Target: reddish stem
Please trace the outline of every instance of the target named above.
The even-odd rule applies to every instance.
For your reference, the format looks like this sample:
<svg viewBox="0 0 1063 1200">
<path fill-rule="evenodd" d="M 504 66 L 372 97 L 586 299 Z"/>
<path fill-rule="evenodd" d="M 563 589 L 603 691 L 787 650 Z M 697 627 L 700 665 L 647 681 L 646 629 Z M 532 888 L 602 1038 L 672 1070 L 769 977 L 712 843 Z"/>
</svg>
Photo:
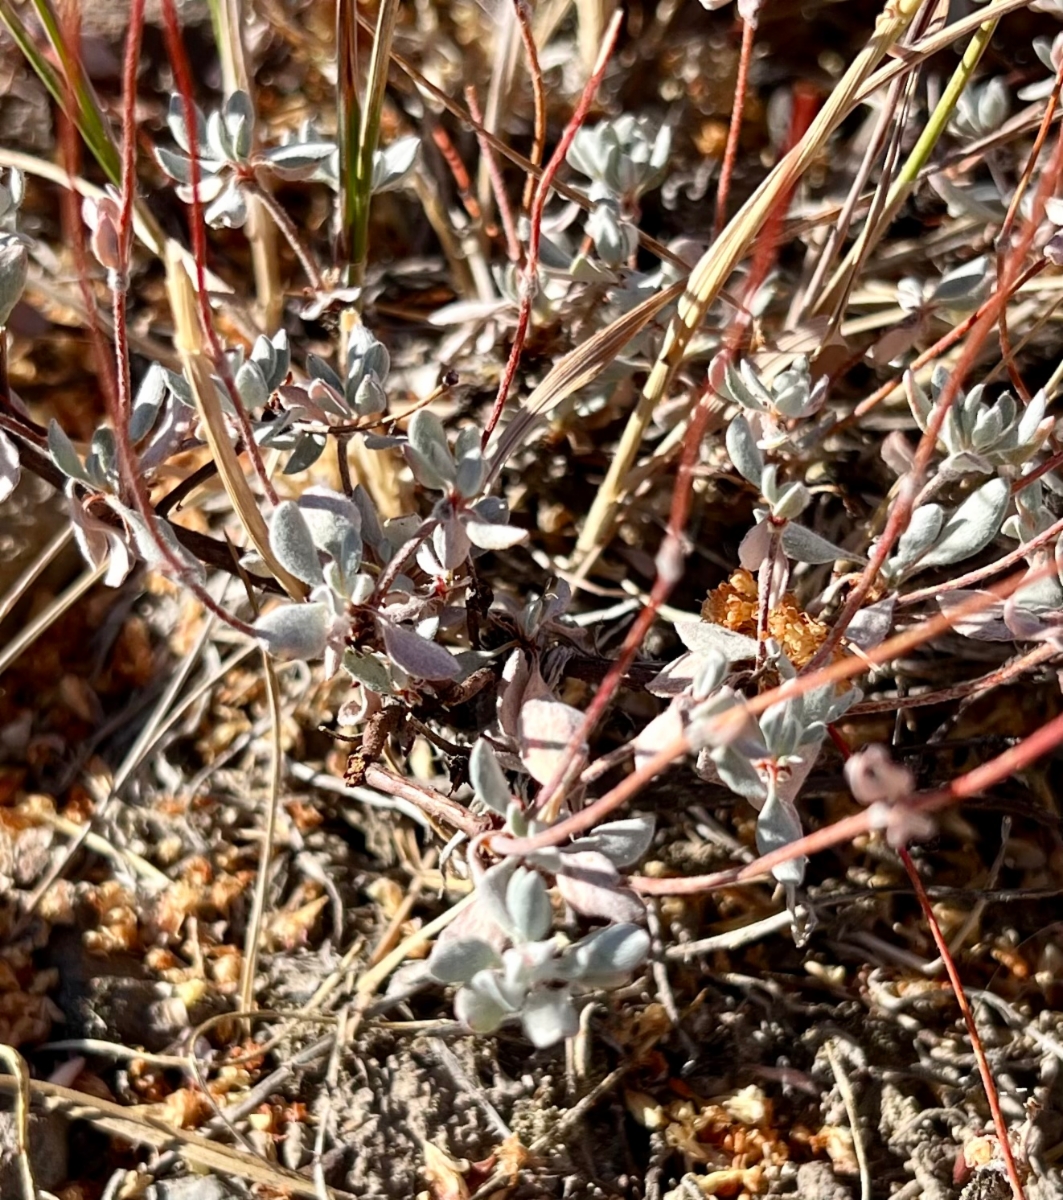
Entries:
<svg viewBox="0 0 1063 1200">
<path fill-rule="evenodd" d="M 713 237 L 717 238 L 725 225 L 727 204 L 737 153 L 748 88 L 748 78 L 756 27 L 755 22 L 742 20 L 742 39 L 731 116 L 717 191 Z"/>
<path fill-rule="evenodd" d="M 996 1131 L 1002 1157 L 1015 1200 L 1025 1200 L 1025 1195 L 1011 1146 L 1007 1127 L 1000 1105 L 998 1093 L 960 976 L 947 942 L 943 935 L 922 881 L 911 855 L 906 847 L 900 847 L 899 853 L 906 869 L 935 942 L 963 1017 L 975 1057 Z"/>
<path fill-rule="evenodd" d="M 210 345 L 212 361 L 230 397 L 240 434 L 254 469 L 271 504 L 278 504 L 277 494 L 268 475 L 252 431 L 249 418 L 213 322 L 206 282 L 207 247 L 202 199 L 199 194 L 201 178 L 197 138 L 197 119 L 190 66 L 181 36 L 173 0 L 162 0 L 165 36 L 177 91 L 182 98 L 189 141 L 191 208 L 190 230 L 196 273 L 196 295 L 203 333 Z"/>
<path fill-rule="evenodd" d="M 532 28 L 529 9 L 527 0 L 513 0 L 515 13 L 528 61 L 528 70 L 532 85 L 534 110 L 533 143 L 529 159 L 536 168 L 541 164 L 545 144 L 546 128 L 546 103 L 542 74 Z M 532 200 L 535 178 L 533 172 L 528 172 L 521 207 L 528 211 Z"/>
<path fill-rule="evenodd" d="M 479 105 L 476 89 L 471 85 L 465 89 L 466 103 L 475 125 L 476 134 L 481 153 L 487 166 L 488 175 L 499 213 L 506 239 L 507 255 L 512 263 L 520 260 L 520 244 L 516 223 L 505 187 L 504 179 L 493 145 L 487 140 L 483 126 L 483 115 Z"/>
<path fill-rule="evenodd" d="M 622 11 L 617 11 L 608 25 L 594 70 L 552 156 L 539 179 L 530 212 L 530 230 L 526 262 L 524 269 L 517 329 L 496 399 L 483 434 L 483 445 L 487 443 L 502 414 L 523 350 L 537 283 L 543 213 L 554 180 L 580 127 L 584 123 L 607 67 L 624 15 Z"/>
<path fill-rule="evenodd" d="M 536 808 L 545 809 L 571 775 L 578 773 L 577 749 L 586 742 L 614 696 L 660 610 L 681 577 L 684 556 L 684 532 L 688 518 L 699 451 L 715 399 L 722 388 L 726 365 L 733 358 L 744 340 L 752 316 L 749 306 L 743 303 L 729 329 L 724 350 L 712 361 L 707 384 L 698 398 L 683 443 L 683 452 L 673 490 L 668 526 L 656 559 L 657 575 L 647 603 L 629 629 L 615 663 L 601 683 L 576 735 L 572 738 L 552 778 L 543 786 L 536 800 Z M 775 259 L 782 223 L 793 193 L 793 187 L 781 194 L 759 240 L 746 285 L 746 295 L 751 299 L 764 281 Z M 796 93 L 788 138 L 783 154 L 801 138 L 813 118 L 815 100 L 809 92 Z"/>
</svg>

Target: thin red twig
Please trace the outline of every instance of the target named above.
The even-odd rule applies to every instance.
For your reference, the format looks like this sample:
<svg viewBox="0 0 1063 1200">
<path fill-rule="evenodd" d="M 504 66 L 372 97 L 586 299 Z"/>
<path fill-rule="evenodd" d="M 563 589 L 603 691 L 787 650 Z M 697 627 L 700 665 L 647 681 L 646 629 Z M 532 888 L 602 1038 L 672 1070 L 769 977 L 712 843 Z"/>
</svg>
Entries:
<svg viewBox="0 0 1063 1200">
<path fill-rule="evenodd" d="M 452 140 L 443 125 L 437 122 L 431 126 L 431 136 L 450 171 L 462 203 L 470 219 L 475 222 L 482 221 L 482 211 L 472 188 L 471 180 L 463 162 Z"/>
<path fill-rule="evenodd" d="M 703 735 L 709 744 L 722 744 L 739 732 L 750 716 L 758 716 L 773 705 L 787 701 L 832 683 L 836 684 L 866 673 L 870 668 L 902 656 L 952 628 L 960 620 L 978 613 L 1022 587 L 1055 575 L 1055 563 L 1047 563 L 1033 572 L 1019 572 L 984 592 L 977 593 L 949 612 L 926 620 L 917 627 L 900 633 L 859 657 L 848 655 L 811 674 L 802 674 L 743 702 L 714 719 Z M 585 808 L 532 837 L 518 839 L 492 834 L 491 849 L 496 854 L 525 854 L 558 845 L 590 829 L 632 797 L 656 775 L 692 749 L 686 730 L 609 792 L 591 803 Z M 768 856 L 774 866 L 789 861 L 792 856 L 776 850 L 777 859 Z M 836 844 L 829 840 L 819 849 Z M 1043 750 L 1033 753 L 1037 758 Z"/>
<path fill-rule="evenodd" d="M 667 529 L 656 559 L 657 574 L 648 600 L 628 631 L 615 662 L 600 685 L 575 736 L 571 740 L 554 773 L 540 791 L 535 804 L 541 811 L 547 807 L 577 768 L 578 747 L 584 744 L 608 707 L 659 612 L 681 576 L 685 555 L 684 540 L 699 452 L 713 404 L 722 387 L 726 366 L 742 344 L 752 318 L 751 310 L 745 304 L 739 309 L 728 331 L 724 350 L 713 360 L 706 385 L 697 400 L 683 442 L 683 451 L 676 477 Z M 792 188 L 781 195 L 765 226 L 752 262 L 746 286 L 746 295 L 751 298 L 766 278 L 776 254 L 783 219 L 792 197 Z M 813 102 L 809 92 L 795 98 L 786 151 L 801 138 L 813 116 Z"/>
<path fill-rule="evenodd" d="M 569 147 L 586 118 L 605 72 L 624 16 L 619 10 L 611 20 L 605 32 L 597 61 L 573 114 L 539 180 L 530 211 L 530 229 L 527 255 L 523 273 L 522 291 L 517 329 L 496 399 L 483 434 L 483 445 L 487 443 L 502 414 L 522 354 L 537 284 L 543 213 L 554 179 L 565 160 Z"/>
<path fill-rule="evenodd" d="M 196 295 L 203 333 L 210 345 L 212 361 L 232 402 L 238 428 L 254 470 L 270 503 L 277 504 L 278 497 L 266 470 L 250 424 L 249 418 L 213 322 L 206 282 L 207 249 L 202 200 L 199 193 L 201 178 L 197 138 L 197 120 L 190 67 L 180 32 L 173 0 L 162 0 L 165 36 L 177 91 L 182 98 L 189 141 L 191 207 L 190 231 L 196 274 Z"/>
<path fill-rule="evenodd" d="M 908 874 L 940 955 L 965 1023 L 996 1131 L 1002 1157 L 1015 1200 L 1025 1200 L 1025 1195 L 1010 1142 L 1007 1126 L 1000 1105 L 998 1093 L 960 976 L 947 942 L 943 935 L 918 871 L 907 847 L 900 847 L 899 853 Z"/>
<path fill-rule="evenodd" d="M 1005 262 L 1003 271 L 998 277 L 997 288 L 982 316 L 974 325 L 959 361 L 942 390 L 916 452 L 913 465 L 898 491 L 882 534 L 872 552 L 869 562 L 820 648 L 803 671 L 813 673 L 827 661 L 839 644 L 853 618 L 862 606 L 892 547 L 907 527 L 915 500 L 936 447 L 942 426 L 967 374 L 973 365 L 990 330 L 997 322 L 1001 310 L 1012 294 L 1020 276 L 1022 265 L 1043 216 L 1045 197 L 1053 192 L 1063 163 L 1063 138 L 1058 138 L 1051 166 L 1041 179 L 1033 207 L 1018 243 Z"/>
<path fill-rule="evenodd" d="M 742 20 L 742 39 L 730 122 L 717 190 L 713 237 L 718 237 L 726 221 L 727 203 L 735 165 L 748 88 L 748 79 L 756 28 L 755 21 Z"/>
<path fill-rule="evenodd" d="M 505 188 L 504 178 L 494 148 L 482 133 L 483 117 L 475 87 L 470 84 L 465 90 L 466 103 L 475 124 L 475 130 L 481 153 L 487 166 L 487 172 L 498 209 L 506 241 L 507 256 L 511 262 L 516 263 L 520 257 L 520 244 L 515 218 Z"/>
<path fill-rule="evenodd" d="M 1002 228 L 997 239 L 996 252 L 998 274 L 1003 268 L 1007 245 L 1021 201 L 1026 191 L 1049 131 L 1059 100 L 1061 87 L 1063 83 L 1063 62 L 1057 70 L 1045 112 L 1023 171 L 1012 195 Z M 1007 311 L 1005 305 L 1000 312 L 999 333 L 1002 356 L 1013 385 L 1022 399 L 1029 403 L 1030 395 L 1014 362 L 1007 325 Z"/>
<path fill-rule="evenodd" d="M 528 70 L 532 86 L 534 110 L 533 143 L 529 159 L 537 168 L 541 163 L 545 145 L 546 129 L 546 103 L 542 74 L 532 28 L 527 0 L 513 0 L 516 18 L 528 61 Z M 528 211 L 532 202 L 535 179 L 534 173 L 529 172 L 522 197 L 522 210 Z"/>
</svg>

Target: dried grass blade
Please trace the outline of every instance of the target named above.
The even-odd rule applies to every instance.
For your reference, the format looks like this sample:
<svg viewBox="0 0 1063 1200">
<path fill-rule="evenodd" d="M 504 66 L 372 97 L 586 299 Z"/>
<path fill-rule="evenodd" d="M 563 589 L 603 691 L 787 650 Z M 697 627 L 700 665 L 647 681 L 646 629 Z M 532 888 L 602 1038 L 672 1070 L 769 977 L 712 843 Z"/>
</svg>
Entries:
<svg viewBox="0 0 1063 1200">
<path fill-rule="evenodd" d="M 85 1120 L 98 1130 L 133 1144 L 175 1151 L 191 1166 L 270 1188 L 309 1200 L 317 1200 L 319 1195 L 312 1181 L 288 1169 L 270 1164 L 254 1155 L 173 1126 L 151 1111 L 149 1106 L 127 1107 L 45 1081 L 29 1080 L 29 1094 L 37 1107 L 62 1114 L 72 1120 Z M 0 1094 L 18 1095 L 20 1086 L 17 1078 L 0 1075 Z M 338 1200 L 351 1194 L 329 1187 L 328 1195 Z"/>
<path fill-rule="evenodd" d="M 37 1200 L 38 1193 L 32 1170 L 29 1139 L 29 1118 L 31 1098 L 29 1069 L 23 1056 L 13 1047 L 0 1044 L 0 1059 L 10 1071 L 15 1080 L 15 1147 L 17 1156 L 19 1180 L 24 1200 Z"/>
<path fill-rule="evenodd" d="M 887 228 L 916 185 L 922 170 L 946 128 L 960 96 L 970 81 L 999 24 L 999 18 L 986 22 L 975 32 L 916 143 L 898 174 L 889 192 L 884 206 L 873 223 L 865 226 L 812 311 L 817 312 L 837 308 L 851 286 L 856 271 Z"/>
<path fill-rule="evenodd" d="M 625 345 L 665 307 L 683 294 L 685 285 L 681 280 L 644 301 L 562 357 L 529 395 L 521 409 L 495 437 L 491 450 L 488 479 L 493 479 L 515 448 L 523 442 L 546 415 L 566 398 L 592 381 L 618 355 Z"/>
<path fill-rule="evenodd" d="M 239 1007 L 244 1012 L 252 1012 L 255 1008 L 254 985 L 276 833 L 277 815 L 283 765 L 283 753 L 280 740 L 281 714 L 280 694 L 276 672 L 269 654 L 263 649 L 262 657 L 269 709 L 271 745 L 271 764 L 265 826 L 251 910 L 248 921 L 240 982 Z"/>
<path fill-rule="evenodd" d="M 784 156 L 695 266 L 661 351 L 625 429 L 612 464 L 593 505 L 576 548 L 577 557 L 587 556 L 608 538 L 626 486 L 626 480 L 657 404 L 663 399 L 689 343 L 710 306 L 771 215 L 780 198 L 785 196 L 823 148 L 832 133 L 854 106 L 860 88 L 914 18 L 922 0 L 900 0 L 888 4 L 880 16 L 871 39 L 855 59 L 801 140 Z"/>
<path fill-rule="evenodd" d="M 270 548 L 268 530 L 231 441 L 200 330 L 193 284 L 182 259 L 168 247 L 166 258 L 167 286 L 175 327 L 174 343 L 195 398 L 197 407 L 220 478 L 247 536 L 269 569 L 292 598 L 301 599 L 307 595 L 307 587 L 283 568 Z"/>
</svg>

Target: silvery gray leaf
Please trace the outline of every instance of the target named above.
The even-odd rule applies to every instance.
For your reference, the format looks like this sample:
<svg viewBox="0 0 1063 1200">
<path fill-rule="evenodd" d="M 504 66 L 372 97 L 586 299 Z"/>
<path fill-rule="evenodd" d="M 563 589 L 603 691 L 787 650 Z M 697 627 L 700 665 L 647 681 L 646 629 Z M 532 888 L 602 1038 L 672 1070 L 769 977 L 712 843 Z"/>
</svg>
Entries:
<svg viewBox="0 0 1063 1200">
<path fill-rule="evenodd" d="M 12 235 L 0 235 L 0 329 L 6 326 L 11 314 L 23 293 L 28 275 L 28 250 L 19 237 Z"/>
<path fill-rule="evenodd" d="M 725 377 L 723 385 L 729 398 L 743 407 L 762 412 L 767 410 L 771 402 L 771 396 L 751 367 L 745 361 L 741 364 L 742 370 L 736 370 L 728 358 L 724 364 Z"/>
<path fill-rule="evenodd" d="M 335 151 L 335 143 L 316 140 L 315 142 L 293 142 L 286 145 L 271 147 L 263 152 L 262 158 L 268 167 L 285 180 L 302 180 L 311 178 Z"/>
<path fill-rule="evenodd" d="M 222 119 L 228 140 L 234 158 L 239 161 L 246 161 L 251 149 L 255 113 L 248 93 L 238 90 L 227 98 L 222 109 Z"/>
<path fill-rule="evenodd" d="M 892 628 L 896 596 L 890 596 L 857 612 L 846 631 L 846 637 L 853 644 L 866 651 L 878 646 L 889 634 Z"/>
<path fill-rule="evenodd" d="M 53 461 L 60 470 L 70 478 L 92 486 L 92 480 L 82 463 L 71 441 L 55 420 L 50 419 L 47 436 L 49 452 Z"/>
<path fill-rule="evenodd" d="M 653 839 L 655 822 L 651 816 L 645 814 L 604 823 L 595 827 L 591 833 L 572 842 L 571 847 L 575 851 L 594 850 L 604 855 L 618 868 L 633 866 L 646 853 Z"/>
<path fill-rule="evenodd" d="M 0 429 L 0 503 L 8 499 L 20 481 L 20 462 L 17 444 Z"/>
<path fill-rule="evenodd" d="M 319 658 L 325 651 L 329 614 L 325 603 L 281 604 L 255 621 L 254 630 L 271 655 L 279 659 L 308 661 Z"/>
<path fill-rule="evenodd" d="M 858 556 L 831 543 L 813 531 L 791 522 L 784 528 L 782 536 L 782 547 L 787 556 L 796 561 L 812 564 L 832 563 L 842 560 L 860 560 Z"/>
<path fill-rule="evenodd" d="M 464 986 L 455 994 L 454 1009 L 456 1018 L 470 1030 L 475 1033 L 485 1034 L 494 1032 L 499 1026 L 512 1012 L 512 1008 L 502 1002 L 496 993 L 490 994 L 470 986 Z"/>
<path fill-rule="evenodd" d="M 687 649 L 697 654 L 718 653 L 728 662 L 733 662 L 756 657 L 757 643 L 755 639 L 746 635 L 737 633 L 722 626 L 703 620 L 675 621 L 676 633 Z"/>
<path fill-rule="evenodd" d="M 264 407 L 269 400 L 270 394 L 264 375 L 258 364 L 252 361 L 242 363 L 235 376 L 235 386 L 246 409 L 252 410 Z"/>
<path fill-rule="evenodd" d="M 1007 480 L 996 478 L 990 480 L 967 498 L 946 522 L 932 548 L 919 560 L 918 569 L 922 570 L 928 567 L 949 565 L 976 554 L 990 544 L 998 534 L 1010 500 L 1010 489 Z"/>
<path fill-rule="evenodd" d="M 578 735 L 585 717 L 581 711 L 549 696 L 523 701 L 518 718 L 518 740 L 522 762 L 535 781 L 543 785 L 551 779 L 571 743 Z M 577 747 L 577 755 L 586 754 L 586 742 L 581 742 Z"/>
<path fill-rule="evenodd" d="M 315 546 L 331 556 L 340 567 L 345 577 L 351 578 L 360 568 L 362 555 L 361 531 L 361 513 L 355 502 L 339 492 L 327 488 L 315 486 L 307 489 L 299 498 L 298 505 Z"/>
<path fill-rule="evenodd" d="M 368 375 L 359 382 L 350 399 L 351 408 L 361 416 L 371 416 L 379 414 L 385 411 L 387 407 L 387 396 L 379 381 L 373 375 Z"/>
<path fill-rule="evenodd" d="M 646 685 L 646 689 L 650 694 L 662 698 L 671 698 L 690 691 L 697 675 L 703 664 L 702 656 L 688 651 L 667 665 Z"/>
<path fill-rule="evenodd" d="M 308 432 L 300 434 L 294 450 L 283 467 L 283 474 L 288 475 L 298 474 L 312 466 L 320 457 L 325 448 L 327 440 L 326 435 Z"/>
<path fill-rule="evenodd" d="M 556 886 L 562 897 L 574 910 L 585 916 L 603 919 L 610 922 L 637 922 L 644 914 L 644 904 L 635 893 L 623 886 L 615 866 L 605 855 L 594 850 L 564 853 L 560 869 L 555 877 Z"/>
<path fill-rule="evenodd" d="M 443 648 L 398 625 L 381 621 L 385 646 L 388 654 L 398 666 L 413 678 L 432 680 L 453 680 L 460 674 L 460 665 L 454 656 Z"/>
<path fill-rule="evenodd" d="M 171 95 L 167 119 L 171 133 L 179 147 L 187 154 L 191 152 L 191 143 L 183 98 L 176 92 Z M 198 105 L 193 105 L 194 110 L 198 150 L 201 155 L 208 152 L 208 146 L 206 140 L 206 117 Z"/>
<path fill-rule="evenodd" d="M 107 491 L 117 483 L 117 448 L 113 431 L 107 426 L 100 426 L 94 432 L 85 464 L 86 470 L 98 487 Z"/>
<path fill-rule="evenodd" d="M 502 860 L 490 868 L 475 880 L 477 898 L 475 907 L 510 938 L 516 937 L 516 931 L 506 903 L 506 895 L 509 879 L 519 864 L 517 857 L 510 856 Z"/>
<path fill-rule="evenodd" d="M 740 414 L 733 418 L 728 426 L 725 439 L 728 452 L 732 462 L 741 475 L 759 490 L 764 470 L 764 459 L 758 447 L 749 423 L 743 415 Z"/>
<path fill-rule="evenodd" d="M 509 549 L 528 540 L 528 531 L 514 526 L 478 521 L 474 519 L 465 519 L 462 524 L 469 541 L 478 548 L 489 551 L 499 551 Z"/>
<path fill-rule="evenodd" d="M 707 767 L 710 760 L 720 782 L 736 794 L 748 800 L 759 809 L 768 795 L 764 781 L 747 757 L 730 745 L 712 749 L 705 763 L 699 755 L 698 766 L 699 775 Z"/>
<path fill-rule="evenodd" d="M 521 1010 L 521 1021 L 525 1034 L 537 1049 L 544 1049 L 576 1034 L 579 1030 L 579 1018 L 568 989 L 548 989 L 540 988 L 530 993 Z"/>
<path fill-rule="evenodd" d="M 415 136 L 408 136 L 399 139 L 387 146 L 374 151 L 371 190 L 374 195 L 397 188 L 403 183 L 414 167 L 419 147 L 419 138 Z"/>
<path fill-rule="evenodd" d="M 160 146 L 153 147 L 155 157 L 163 171 L 180 185 L 191 185 L 192 181 L 191 160 L 184 154 L 176 153 Z"/>
<path fill-rule="evenodd" d="M 798 841 L 804 834 L 794 805 L 773 792 L 768 798 L 757 820 L 756 833 L 757 849 L 762 856 Z M 800 856 L 773 869 L 773 876 L 783 884 L 798 885 L 803 881 L 807 857 Z"/>
<path fill-rule="evenodd" d="M 491 746 L 485 739 L 481 738 L 473 745 L 469 761 L 470 781 L 478 799 L 494 812 L 503 817 L 507 816 L 512 800 L 512 796 L 503 771 Z"/>
<path fill-rule="evenodd" d="M 349 647 L 343 652 L 342 667 L 356 680 L 371 691 L 381 695 L 391 695 L 394 688 L 388 669 L 381 660 L 372 654 L 361 654 Z"/>
<path fill-rule="evenodd" d="M 955 617 L 952 627 L 957 633 L 976 640 L 993 641 L 1015 641 L 1017 636 L 1004 620 L 1004 603 L 991 593 L 974 589 L 959 589 L 938 598 L 938 604 L 945 615 L 951 616 L 952 611 L 979 595 L 989 602 L 981 611 Z"/>
<path fill-rule="evenodd" d="M 989 262 L 987 257 L 982 255 L 963 264 L 945 274 L 934 289 L 931 298 L 933 302 L 949 308 L 976 308 L 987 291 Z"/>
<path fill-rule="evenodd" d="M 577 977 L 585 986 L 612 988 L 626 983 L 632 974 L 642 966 L 649 954 L 650 938 L 646 931 L 637 925 L 631 923 L 612 925 L 587 935 L 571 948 L 570 953 L 578 965 Z"/>
<path fill-rule="evenodd" d="M 276 507 L 271 520 L 269 534 L 270 545 L 280 564 L 295 577 L 311 587 L 321 582 L 323 578 L 318 552 L 309 527 L 299 505 L 291 501 L 283 501 Z"/>
<path fill-rule="evenodd" d="M 481 448 L 481 432 L 474 426 L 467 426 L 459 432 L 455 442 L 454 456 L 457 466 L 456 487 L 460 495 L 467 501 L 475 499 L 483 488 L 486 477 L 487 467 Z"/>
<path fill-rule="evenodd" d="M 699 656 L 701 661 L 691 681 L 691 697 L 696 702 L 704 701 L 721 686 L 728 672 L 729 664 L 726 658 L 717 651 L 709 651 Z"/>
<path fill-rule="evenodd" d="M 129 425 L 129 437 L 134 444 L 146 437 L 153 427 L 156 421 L 167 392 L 166 380 L 158 364 L 152 363 L 143 379 L 135 397 Z"/>
<path fill-rule="evenodd" d="M 552 918 L 551 906 L 545 883 L 539 873 L 524 867 L 518 867 L 510 878 L 506 893 L 506 906 L 520 941 L 535 942 L 545 938 L 550 929 Z"/>
<path fill-rule="evenodd" d="M 776 758 L 785 758 L 795 753 L 800 743 L 805 719 L 805 712 L 802 697 L 795 700 L 783 701 L 770 706 L 759 718 L 760 729 L 765 742 L 772 756 Z"/>
<path fill-rule="evenodd" d="M 312 378 L 321 380 L 334 390 L 337 394 L 344 395 L 344 383 L 328 362 L 316 354 L 310 353 L 307 357 L 307 370 Z"/>
<path fill-rule="evenodd" d="M 492 946 L 481 940 L 470 938 L 437 942 L 428 960 L 428 969 L 434 979 L 445 984 L 468 983 L 479 971 L 500 967 L 502 960 Z"/>
<path fill-rule="evenodd" d="M 801 514 L 811 501 L 811 495 L 806 487 L 798 481 L 794 481 L 779 488 L 770 502 L 773 516 L 779 520 L 791 521 Z"/>
<path fill-rule="evenodd" d="M 915 563 L 935 542 L 944 524 L 944 509 L 938 504 L 924 504 L 914 510 L 907 528 L 899 539 L 892 560 L 892 564 L 896 570 L 903 570 Z"/>
<path fill-rule="evenodd" d="M 426 409 L 421 409 L 411 418 L 408 429 L 407 458 L 418 480 L 423 486 L 444 491 L 455 483 L 456 466 L 450 452 L 443 424 L 437 416 Z"/>
<path fill-rule="evenodd" d="M 204 211 L 204 221 L 212 228 L 242 228 L 247 220 L 248 213 L 246 199 L 242 189 L 234 182 L 226 186 L 216 199 Z"/>
</svg>

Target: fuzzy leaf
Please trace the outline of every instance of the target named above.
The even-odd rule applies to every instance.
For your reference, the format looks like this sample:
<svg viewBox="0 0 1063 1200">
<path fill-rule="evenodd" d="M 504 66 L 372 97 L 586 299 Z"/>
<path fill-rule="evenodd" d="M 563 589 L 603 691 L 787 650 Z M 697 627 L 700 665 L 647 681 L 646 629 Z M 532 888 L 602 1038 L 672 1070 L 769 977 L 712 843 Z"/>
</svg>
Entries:
<svg viewBox="0 0 1063 1200">
<path fill-rule="evenodd" d="M 49 423 L 48 432 L 48 446 L 52 459 L 62 472 L 70 478 L 92 486 L 92 481 L 76 452 L 71 441 L 53 418 Z"/>
<path fill-rule="evenodd" d="M 428 970 L 436 980 L 444 984 L 467 983 L 480 971 L 500 967 L 502 960 L 492 946 L 481 940 L 472 938 L 453 940 L 437 943 L 428 960 Z"/>
<path fill-rule="evenodd" d="M 399 139 L 387 146 L 375 151 L 373 161 L 371 192 L 375 194 L 398 188 L 412 170 L 415 163 L 420 140 L 415 136 L 408 136 Z"/>
<path fill-rule="evenodd" d="M 510 878 L 506 893 L 506 907 L 522 941 L 535 942 L 545 938 L 550 929 L 552 918 L 551 906 L 544 881 L 536 871 L 519 866 Z"/>
<path fill-rule="evenodd" d="M 528 531 L 505 524 L 498 524 L 475 520 L 470 518 L 462 522 L 465 532 L 472 544 L 483 550 L 494 551 L 509 549 L 528 540 Z"/>
<path fill-rule="evenodd" d="M 902 570 L 912 565 L 933 545 L 944 523 L 944 510 L 938 504 L 925 504 L 913 511 L 908 527 L 899 539 L 892 562 L 895 569 Z"/>
<path fill-rule="evenodd" d="M 764 460 L 748 421 L 740 414 L 732 419 L 726 432 L 726 446 L 732 462 L 741 475 L 759 490 L 764 469 Z"/>
<path fill-rule="evenodd" d="M 621 985 L 646 961 L 650 947 L 650 939 L 646 931 L 634 924 L 616 924 L 594 932 L 581 940 L 572 947 L 571 954 L 578 965 L 577 979 L 588 987 L 613 987 Z"/>
<path fill-rule="evenodd" d="M 536 781 L 542 785 L 551 778 L 569 744 L 576 736 L 583 722 L 583 712 L 548 696 L 524 701 L 519 714 L 517 733 L 522 763 Z M 577 754 L 586 753 L 586 742 L 577 746 Z"/>
<path fill-rule="evenodd" d="M 755 639 L 707 621 L 690 620 L 675 622 L 676 632 L 688 650 L 696 654 L 719 653 L 729 662 L 756 657 L 757 643 Z"/>
<path fill-rule="evenodd" d="M 494 1032 L 507 1016 L 511 1015 L 512 1009 L 505 1005 L 497 995 L 491 995 L 470 986 L 460 988 L 455 996 L 454 1005 L 455 1015 L 458 1020 L 473 1032 L 484 1034 Z"/>
<path fill-rule="evenodd" d="M 579 1030 L 579 1018 L 568 989 L 547 989 L 539 988 L 529 995 L 521 1011 L 522 1026 L 527 1037 L 537 1049 L 546 1048 L 575 1035 Z"/>
<path fill-rule="evenodd" d="M 850 560 L 858 557 L 828 541 L 815 532 L 800 525 L 790 523 L 784 529 L 782 535 L 782 547 L 787 556 L 795 561 L 811 564 L 833 563 L 840 560 Z"/>
<path fill-rule="evenodd" d="M 343 654 L 342 667 L 356 680 L 371 691 L 381 695 L 391 695 L 394 687 L 387 667 L 374 654 L 361 654 L 348 647 Z"/>
<path fill-rule="evenodd" d="M 312 660 L 321 656 L 325 649 L 328 621 L 328 609 L 324 603 L 283 604 L 256 620 L 254 627 L 256 633 L 273 656 L 285 660 Z"/>
<path fill-rule="evenodd" d="M 869 650 L 880 644 L 888 635 L 892 627 L 896 596 L 891 596 L 857 612 L 846 631 L 848 641 L 864 650 Z"/>
<path fill-rule="evenodd" d="M 596 826 L 590 834 L 573 842 L 573 848 L 595 850 L 603 854 L 617 868 L 628 867 L 637 862 L 648 850 L 653 838 L 655 827 L 654 819 L 646 814 L 605 823 Z"/>
<path fill-rule="evenodd" d="M 277 506 L 271 521 L 269 533 L 270 546 L 282 566 L 298 579 L 312 587 L 322 581 L 323 577 L 317 551 L 309 527 L 298 505 L 291 501 L 283 501 Z"/>
<path fill-rule="evenodd" d="M 947 521 L 933 547 L 919 560 L 919 570 L 934 566 L 946 566 L 976 554 L 987 546 L 998 535 L 1010 498 L 1010 489 L 1006 479 L 996 478 L 990 480 L 967 498 Z"/>
<path fill-rule="evenodd" d="M 382 621 L 383 636 L 387 653 L 401 669 L 414 678 L 433 680 L 453 680 L 461 673 L 461 667 L 456 658 L 442 647 L 401 626 Z"/>
<path fill-rule="evenodd" d="M 495 754 L 489 743 L 481 737 L 475 744 L 470 755 L 470 779 L 477 797 L 494 812 L 503 817 L 507 816 L 512 797 L 507 781 Z"/>
<path fill-rule="evenodd" d="M 408 458 L 416 476 L 423 485 L 431 488 L 442 489 L 453 484 L 456 476 L 456 466 L 450 452 L 444 427 L 440 419 L 427 409 L 421 409 L 411 418 L 408 429 Z"/>
<path fill-rule="evenodd" d="M 556 876 L 556 885 L 563 898 L 575 910 L 585 916 L 601 918 L 610 922 L 637 922 L 644 914 L 644 905 L 635 893 L 622 886 L 617 870 L 606 856 L 596 851 L 581 851 L 563 854 L 561 868 Z"/>
<path fill-rule="evenodd" d="M 764 856 L 772 851 L 791 844 L 804 836 L 800 820 L 792 803 L 785 800 L 776 793 L 772 793 L 759 816 L 756 829 L 756 840 L 759 853 Z M 784 884 L 798 885 L 802 882 L 807 859 L 802 856 L 773 868 L 773 876 Z"/>
</svg>

